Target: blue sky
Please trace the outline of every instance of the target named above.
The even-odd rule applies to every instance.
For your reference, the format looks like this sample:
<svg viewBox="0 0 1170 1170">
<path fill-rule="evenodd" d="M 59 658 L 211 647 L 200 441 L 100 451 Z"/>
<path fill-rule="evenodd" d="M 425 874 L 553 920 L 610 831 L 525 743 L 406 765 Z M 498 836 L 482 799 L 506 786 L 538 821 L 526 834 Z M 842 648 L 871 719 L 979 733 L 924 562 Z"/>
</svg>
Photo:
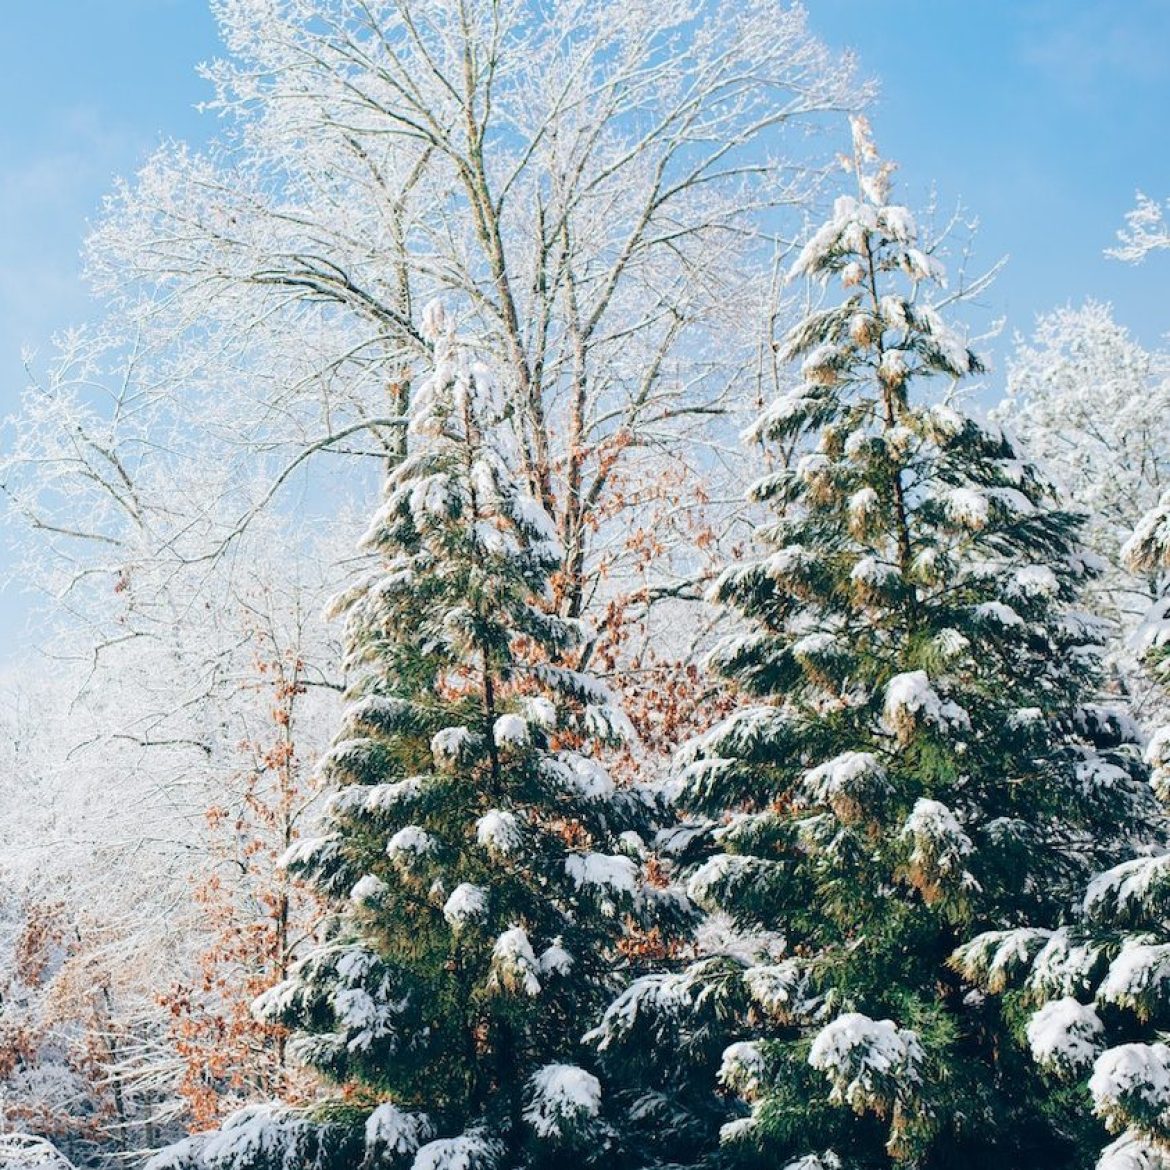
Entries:
<svg viewBox="0 0 1170 1170">
<path fill-rule="evenodd" d="M 1170 327 L 1170 257 L 1133 268 L 1102 258 L 1138 187 L 1160 197 L 1170 193 L 1170 161 L 1165 123 L 1170 110 L 1170 0 L 807 0 L 813 26 L 832 44 L 852 47 L 883 88 L 873 119 L 881 150 L 901 163 L 901 197 L 917 205 L 934 189 L 943 209 L 959 203 L 980 220 L 976 258 L 985 265 L 1007 254 L 1010 263 L 984 301 L 991 316 L 1006 316 L 1009 329 L 1027 329 L 1036 312 L 1090 295 L 1113 302 L 1117 317 L 1149 345 Z M 193 108 L 208 93 L 194 66 L 220 50 L 207 0 L 17 0 L 5 6 L 5 36 L 0 45 L 0 414 L 9 414 L 25 381 L 20 358 L 23 345 L 45 352 L 53 332 L 88 315 L 77 259 L 81 240 L 115 174 L 128 174 L 163 137 L 201 142 L 214 133 L 214 120 Z M 13 638 L 23 606 L 11 589 L 0 603 L 0 638 Z"/>
<path fill-rule="evenodd" d="M 830 41 L 851 46 L 883 87 L 873 120 L 881 150 L 901 163 L 901 196 L 914 205 L 934 186 L 943 208 L 959 202 L 978 219 L 977 257 L 987 263 L 1007 254 L 1010 262 L 985 300 L 1014 329 L 1027 329 L 1036 312 L 1090 296 L 1113 302 L 1117 317 L 1149 345 L 1170 329 L 1170 258 L 1134 268 L 1103 258 L 1139 187 L 1154 196 L 1170 196 L 1170 167 L 1166 123 L 1170 110 L 1170 0 L 809 0 L 812 23 Z"/>
</svg>

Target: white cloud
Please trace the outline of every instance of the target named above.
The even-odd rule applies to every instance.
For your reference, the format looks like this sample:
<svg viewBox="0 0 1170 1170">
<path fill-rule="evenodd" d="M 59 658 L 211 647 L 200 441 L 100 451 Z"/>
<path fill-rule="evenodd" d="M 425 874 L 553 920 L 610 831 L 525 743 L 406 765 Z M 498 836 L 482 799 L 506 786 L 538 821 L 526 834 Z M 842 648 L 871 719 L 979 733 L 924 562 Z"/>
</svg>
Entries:
<svg viewBox="0 0 1170 1170">
<path fill-rule="evenodd" d="M 1036 0 L 1022 12 L 1025 41 L 1019 48 L 1022 60 L 1040 70 L 1054 90 L 1069 100 L 1086 104 L 1094 102 L 1104 91 L 1164 82 L 1170 74 L 1170 59 L 1164 49 L 1170 41 L 1170 5 L 1161 0 Z"/>
</svg>

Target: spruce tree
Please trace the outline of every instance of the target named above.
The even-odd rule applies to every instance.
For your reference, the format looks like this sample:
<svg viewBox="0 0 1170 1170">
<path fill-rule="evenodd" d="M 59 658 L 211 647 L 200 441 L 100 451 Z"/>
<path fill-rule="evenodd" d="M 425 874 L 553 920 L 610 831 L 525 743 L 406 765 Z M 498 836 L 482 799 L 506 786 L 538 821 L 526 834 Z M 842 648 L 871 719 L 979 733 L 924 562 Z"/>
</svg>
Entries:
<svg viewBox="0 0 1170 1170">
<path fill-rule="evenodd" d="M 1087 885 L 1077 919 L 1056 929 L 1029 927 L 984 933 L 959 950 L 955 963 L 967 977 L 991 993 L 1001 995 L 1017 1026 L 1018 1037 L 1048 1078 L 1053 1094 L 1071 1095 L 1118 1137 L 1106 1146 L 1104 1133 L 1097 1133 L 1092 1154 L 1102 1147 L 1097 1170 L 1170 1170 L 1170 1051 L 1165 1038 L 1170 1026 L 1170 855 L 1163 847 L 1143 850 L 1093 877 Z M 1166 689 L 1170 656 L 1167 575 L 1170 565 L 1170 492 L 1140 522 L 1122 553 L 1128 572 L 1147 578 L 1157 599 L 1140 628 L 1145 665 L 1156 683 Z M 1170 800 L 1170 727 L 1160 727 L 1149 738 L 1145 749 L 1152 787 L 1164 811 Z"/>
<path fill-rule="evenodd" d="M 330 936 L 256 1003 L 258 1015 L 293 1030 L 288 1053 L 344 1088 L 341 1097 L 308 1114 L 274 1105 L 242 1112 L 213 1135 L 198 1136 L 155 1159 L 155 1167 L 413 1167 L 418 1170 L 475 1170 L 552 1165 L 570 1157 L 587 1164 L 616 1156 L 621 1142 L 581 1035 L 618 988 L 618 974 L 644 938 L 685 918 L 685 901 L 658 880 L 643 847 L 656 816 L 656 802 L 644 790 L 616 786 L 598 756 L 603 746 L 625 734 L 625 720 L 604 684 L 563 664 L 584 636 L 581 624 L 550 612 L 550 580 L 562 557 L 550 520 L 521 480 L 513 430 L 491 378 L 457 346 L 437 305 L 426 316 L 435 351 L 435 370 L 413 405 L 409 455 L 388 475 L 385 499 L 363 542 L 381 564 L 339 600 L 354 679 L 341 733 L 320 768 L 333 786 L 324 834 L 296 843 L 284 860 L 334 908 Z"/>
<path fill-rule="evenodd" d="M 957 944 L 977 931 L 1027 922 L 1055 927 L 1066 917 L 1087 874 L 1119 857 L 1150 811 L 1141 760 L 1123 718 L 1095 701 L 1101 625 L 1076 605 L 1095 569 L 1078 544 L 1078 523 L 1002 432 L 965 417 L 954 405 L 956 386 L 983 367 L 941 312 L 942 266 L 918 237 L 913 216 L 889 199 L 890 174 L 859 120 L 848 168 L 856 184 L 798 256 L 793 274 L 843 291 L 809 312 L 782 342 L 783 357 L 799 365 L 794 387 L 764 410 L 750 437 L 793 451 L 791 461 L 759 478 L 750 495 L 770 516 L 758 531 L 762 555 L 728 566 L 711 596 L 742 620 L 711 661 L 752 700 L 683 751 L 681 804 L 712 823 L 713 852 L 691 875 L 687 891 L 702 906 L 760 934 L 759 957 L 730 954 L 633 984 L 593 1036 L 604 1052 L 615 1053 L 652 1018 L 688 1037 L 702 1035 L 714 997 L 734 1010 L 714 1023 L 729 1028 L 718 1081 L 743 1108 L 724 1128 L 718 1158 L 735 1163 L 818 1170 L 842 1167 L 1054 1167 L 1078 1165 L 1075 1106 L 1054 1096 L 1007 1034 L 998 1002 L 970 992 L 949 963 Z"/>
</svg>

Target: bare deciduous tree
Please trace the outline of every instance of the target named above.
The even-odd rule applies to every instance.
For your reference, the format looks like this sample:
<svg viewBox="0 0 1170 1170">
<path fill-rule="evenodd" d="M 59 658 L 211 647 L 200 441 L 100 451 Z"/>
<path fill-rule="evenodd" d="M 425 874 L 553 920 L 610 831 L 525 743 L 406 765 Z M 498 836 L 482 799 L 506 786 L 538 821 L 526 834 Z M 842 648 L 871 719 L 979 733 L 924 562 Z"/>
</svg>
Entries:
<svg viewBox="0 0 1170 1170">
<path fill-rule="evenodd" d="M 731 5 L 701 0 L 568 0 L 540 7 L 523 0 L 220 0 L 214 5 L 231 56 L 206 67 L 225 132 L 206 156 L 168 145 L 114 195 L 88 246 L 89 271 L 110 312 L 101 328 L 66 338 L 43 395 L 30 398 L 26 434 L 3 480 L 29 521 L 72 555 L 79 541 L 99 553 L 134 527 L 156 554 L 184 564 L 223 552 L 317 451 L 395 457 L 414 364 L 425 354 L 420 309 L 439 294 L 498 368 L 523 423 L 526 474 L 557 522 L 568 554 L 559 594 L 565 612 L 579 614 L 600 565 L 616 580 L 629 560 L 614 516 L 646 521 L 664 495 L 654 487 L 665 473 L 685 483 L 684 502 L 657 509 L 674 516 L 706 507 L 741 409 L 751 408 L 771 337 L 774 255 L 798 231 L 824 161 L 809 134 L 828 114 L 865 98 L 848 58 L 836 59 L 808 31 L 803 9 L 768 0 Z M 141 482 L 160 464 L 166 499 Z M 212 500 L 231 499 L 212 521 Z M 79 508 L 77 490 L 97 504 Z"/>
</svg>

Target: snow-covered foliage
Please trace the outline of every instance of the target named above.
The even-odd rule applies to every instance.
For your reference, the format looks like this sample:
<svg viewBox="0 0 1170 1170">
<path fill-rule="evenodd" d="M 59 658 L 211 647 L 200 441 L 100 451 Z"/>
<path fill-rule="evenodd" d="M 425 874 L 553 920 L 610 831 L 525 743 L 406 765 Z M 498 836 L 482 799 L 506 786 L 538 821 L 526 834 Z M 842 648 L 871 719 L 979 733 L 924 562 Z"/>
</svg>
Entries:
<svg viewBox="0 0 1170 1170">
<path fill-rule="evenodd" d="M 1139 262 L 1152 252 L 1170 248 L 1170 227 L 1166 219 L 1166 206 L 1139 191 L 1136 198 L 1136 204 L 1126 215 L 1126 226 L 1117 232 L 1119 244 L 1107 253 L 1117 259 L 1131 262 Z"/>
<path fill-rule="evenodd" d="M 1162 1146 L 1139 1137 L 1131 1132 L 1126 1132 L 1103 1149 L 1096 1165 L 1096 1170 L 1170 1170 L 1170 1156 Z"/>
<path fill-rule="evenodd" d="M 804 778 L 804 787 L 811 804 L 828 805 L 842 822 L 863 817 L 866 809 L 889 794 L 890 790 L 887 774 L 878 757 L 872 752 L 848 751 L 810 770 Z"/>
<path fill-rule="evenodd" d="M 274 862 L 316 804 L 295 752 L 324 745 L 335 707 L 324 687 L 308 695 L 294 678 L 301 652 L 328 657 L 327 643 L 301 638 L 285 602 L 303 604 L 314 595 L 288 565 L 287 594 L 240 588 L 211 614 L 199 608 L 182 634 L 202 646 L 136 642 L 76 671 L 61 662 L 42 685 L 31 668 L 0 688 L 0 837 L 6 842 L 0 904 L 25 902 L 35 934 L 27 945 L 5 930 L 0 950 L 0 1073 L 0 1127 L 28 1128 L 49 1137 L 75 1161 L 88 1162 L 117 1145 L 135 1147 L 171 1140 L 191 1124 L 195 1110 L 229 1113 L 263 1085 L 275 1093 L 289 1090 L 277 1056 L 278 1037 L 252 1022 L 246 1007 L 253 994 L 278 976 L 278 902 L 284 881 Z M 290 939 L 301 937 L 305 902 L 292 894 L 284 904 Z M 219 1026 L 213 1063 L 231 1076 L 208 1078 L 208 1033 Z M 12 970 L 23 967 L 23 991 L 7 983 Z M 232 977 L 221 978 L 230 944 Z"/>
<path fill-rule="evenodd" d="M 1139 520 L 1121 550 L 1122 561 L 1130 571 L 1143 577 L 1148 583 L 1146 608 L 1133 639 L 1134 646 L 1146 665 L 1163 685 L 1168 681 L 1167 664 L 1170 659 L 1170 492 L 1164 492 Z M 1149 744 L 1150 762 L 1157 773 L 1164 763 L 1162 758 L 1166 745 L 1165 737 L 1156 733 Z"/>
<path fill-rule="evenodd" d="M 749 1102 L 755 1098 L 766 1081 L 767 1059 L 759 1044 L 751 1041 L 740 1041 L 727 1047 L 722 1055 L 718 1079 L 723 1086 Z"/>
<path fill-rule="evenodd" d="M 41 1137 L 31 1134 L 9 1132 L 0 1135 L 0 1169 L 5 1170 L 73 1170 L 72 1163 L 52 1143 Z"/>
<path fill-rule="evenodd" d="M 877 158 L 864 123 L 857 121 L 850 170 L 857 191 L 838 197 L 828 222 L 810 237 L 791 270 L 828 291 L 778 345 L 794 369 L 791 388 L 763 411 L 748 438 L 796 453 L 754 483 L 751 497 L 773 515 L 758 531 L 761 548 L 728 564 L 708 594 L 743 620 L 710 658 L 751 700 L 679 752 L 679 804 L 707 826 L 689 844 L 688 895 L 708 912 L 727 914 L 742 933 L 780 931 L 785 943 L 767 962 L 691 970 L 663 982 L 639 981 L 604 1019 L 602 1044 L 655 1018 L 702 1019 L 704 976 L 725 1000 L 752 1004 L 749 1026 L 730 1033 L 718 1078 L 751 1109 L 722 1129 L 728 1155 L 778 1165 L 831 1150 L 860 1165 L 1024 1164 L 1062 1148 L 1068 1102 L 1052 1104 L 1022 1060 L 1005 1071 L 998 1053 L 1014 1043 L 1012 1022 L 986 995 L 955 995 L 951 951 L 971 924 L 1002 927 L 952 961 L 1002 987 L 1045 952 L 1044 978 L 1078 997 L 1099 953 L 1057 933 L 1094 871 L 1124 858 L 1135 837 L 1155 838 L 1152 801 L 1132 719 L 1097 702 L 1102 624 L 1079 607 L 1096 562 L 1080 543 L 1077 518 L 1004 432 L 959 413 L 954 387 L 983 367 L 945 311 L 938 249 L 919 235 L 912 214 L 891 200 L 891 167 Z M 1034 1023 L 1033 1045 L 1046 1062 L 1082 1070 L 1100 1040 L 1091 1012 L 1064 1005 Z M 978 1137 L 967 1125 L 972 1100 L 979 1100 Z"/>
<path fill-rule="evenodd" d="M 514 813 L 502 810 L 492 809 L 476 821 L 476 837 L 477 843 L 502 855 L 514 853 L 521 845 L 523 838 L 523 831 L 518 817 Z"/>
<path fill-rule="evenodd" d="M 321 759 L 322 779 L 334 788 L 320 839 L 290 849 L 285 864 L 332 904 L 332 934 L 254 1004 L 257 1017 L 292 1029 L 288 1054 L 334 1082 L 362 1084 L 393 1101 L 363 1118 L 367 1144 L 389 1153 L 413 1147 L 413 1167 L 472 1170 L 516 1158 L 522 1149 L 611 1148 L 616 1132 L 600 1117 L 602 1095 L 579 1034 L 613 991 L 612 970 L 628 930 L 666 937 L 689 921 L 689 904 L 655 889 L 645 860 L 628 843 L 652 838 L 663 816 L 657 797 L 608 777 L 592 727 L 623 724 L 603 683 L 559 664 L 583 639 L 581 624 L 554 612 L 548 582 L 563 558 L 555 531 L 525 483 L 517 435 L 505 400 L 487 371 L 460 348 L 440 306 L 426 315 L 436 358 L 431 378 L 416 388 L 410 428 L 411 450 L 388 474 L 385 498 L 364 539 L 383 564 L 339 597 L 353 682 L 335 747 Z M 276 1159 L 283 1127 L 294 1144 L 313 1117 L 276 1112 L 228 1139 L 227 1127 L 189 1155 L 195 1166 L 226 1170 Z M 356 1140 L 338 1119 L 329 1158 Z M 507 1103 L 526 1084 L 528 1096 L 521 1118 Z M 551 750 L 554 731 L 566 746 Z"/>
<path fill-rule="evenodd" d="M 469 882 L 463 882 L 458 885 L 443 904 L 443 915 L 452 928 L 457 930 L 470 923 L 485 918 L 488 908 L 488 892 L 481 887 Z"/>
<path fill-rule="evenodd" d="M 1163 1042 L 1153 1044 L 1131 1043 L 1111 1048 L 1097 1059 L 1088 1085 L 1095 1108 L 1111 1129 L 1118 1130 L 1130 1126 L 1138 1130 L 1162 1131 L 1170 1114 L 1170 1049 Z"/>
<path fill-rule="evenodd" d="M 1032 960 L 1045 949 L 1053 937 L 1053 932 L 1045 929 L 1023 928 L 1009 930 L 984 932 L 958 949 L 953 958 L 954 965 L 969 980 L 980 983 L 993 992 L 999 992 L 1025 971 Z"/>
<path fill-rule="evenodd" d="M 433 1135 L 434 1128 L 430 1118 L 423 1114 L 406 1112 L 392 1102 L 386 1102 L 374 1108 L 365 1121 L 364 1142 L 368 1157 L 375 1159 L 396 1160 L 414 1155 Z"/>
<path fill-rule="evenodd" d="M 522 926 L 512 926 L 500 934 L 493 944 L 487 986 L 490 991 L 502 994 L 535 998 L 541 995 L 543 987 L 540 977 L 541 967 L 527 932 Z"/>
<path fill-rule="evenodd" d="M 541 1139 L 555 1138 L 562 1141 L 571 1136 L 590 1129 L 589 1123 L 598 1117 L 601 1107 L 601 1085 L 596 1077 L 578 1066 L 565 1064 L 550 1064 L 536 1071 L 529 1082 L 529 1100 L 524 1112 L 524 1119 Z"/>
<path fill-rule="evenodd" d="M 1119 1137 L 1102 1152 L 1098 1166 L 1110 1170 L 1170 1166 L 1170 1052 L 1163 1041 L 1170 1016 L 1170 916 L 1167 912 L 1170 883 L 1170 860 L 1163 841 L 1097 873 L 1086 884 L 1077 921 L 1054 932 L 1042 948 L 1032 950 L 995 978 L 983 955 L 1004 943 L 983 935 L 956 954 L 955 965 L 969 979 L 1033 1011 L 1026 1035 L 1034 1057 L 1049 1074 L 1081 1080 L 1096 1115 Z M 1170 564 L 1166 496 L 1138 522 L 1123 551 L 1129 570 L 1147 577 L 1157 598 L 1144 625 L 1152 634 L 1142 646 L 1147 660 L 1164 676 L 1164 652 L 1159 632 L 1164 624 L 1164 574 Z M 1153 789 L 1165 806 L 1168 797 L 1167 770 L 1170 731 L 1161 727 L 1150 736 L 1144 753 Z M 1164 811 L 1157 828 L 1165 830 Z M 1093 1057 L 1091 1077 L 1084 1076 Z"/>
<path fill-rule="evenodd" d="M 900 839 L 909 849 L 906 865 L 906 874 L 911 884 L 919 890 L 927 903 L 934 903 L 945 897 L 952 898 L 958 911 L 967 895 L 978 891 L 978 883 L 967 867 L 976 847 L 952 811 L 940 801 L 920 797 L 915 803 L 900 832 Z"/>
<path fill-rule="evenodd" d="M 954 702 L 942 699 L 931 684 L 925 670 L 916 670 L 896 675 L 886 684 L 884 711 L 885 721 L 890 730 L 901 739 L 911 740 L 921 723 L 929 724 L 943 732 L 970 727 L 970 720 L 966 712 Z"/>
<path fill-rule="evenodd" d="M 918 1036 L 914 1031 L 897 1027 L 891 1020 L 874 1020 L 858 1012 L 846 1012 L 836 1017 L 815 1036 L 808 1057 L 810 1066 L 824 1073 L 831 1086 L 829 1101 L 848 1104 L 857 1113 L 872 1112 L 887 1115 L 898 1101 L 913 1102 L 921 1086 L 924 1055 Z"/>
<path fill-rule="evenodd" d="M 1104 923 L 1153 926 L 1160 920 L 1170 892 L 1170 854 L 1133 858 L 1099 874 L 1092 879 L 1085 892 L 1084 911 L 1089 918 Z"/>
<path fill-rule="evenodd" d="M 218 1131 L 196 1135 L 154 1154 L 144 1165 L 151 1170 L 190 1170 L 203 1166 L 224 1170 L 233 1167 L 249 1170 L 301 1167 L 321 1170 L 347 1158 L 360 1158 L 362 1134 L 345 1126 L 327 1123 L 319 1124 L 304 1113 L 279 1104 L 248 1106 L 229 1117 Z"/>
<path fill-rule="evenodd" d="M 1036 1012 L 1028 1022 L 1026 1034 L 1033 1058 L 1044 1068 L 1065 1073 L 1078 1073 L 1092 1065 L 1103 1044 L 1104 1028 L 1094 1008 L 1067 997 L 1046 1004 Z"/>
<path fill-rule="evenodd" d="M 499 1166 L 503 1151 L 501 1145 L 479 1126 L 457 1137 L 434 1140 L 421 1148 L 411 1164 L 412 1170 L 494 1170 Z"/>
</svg>

